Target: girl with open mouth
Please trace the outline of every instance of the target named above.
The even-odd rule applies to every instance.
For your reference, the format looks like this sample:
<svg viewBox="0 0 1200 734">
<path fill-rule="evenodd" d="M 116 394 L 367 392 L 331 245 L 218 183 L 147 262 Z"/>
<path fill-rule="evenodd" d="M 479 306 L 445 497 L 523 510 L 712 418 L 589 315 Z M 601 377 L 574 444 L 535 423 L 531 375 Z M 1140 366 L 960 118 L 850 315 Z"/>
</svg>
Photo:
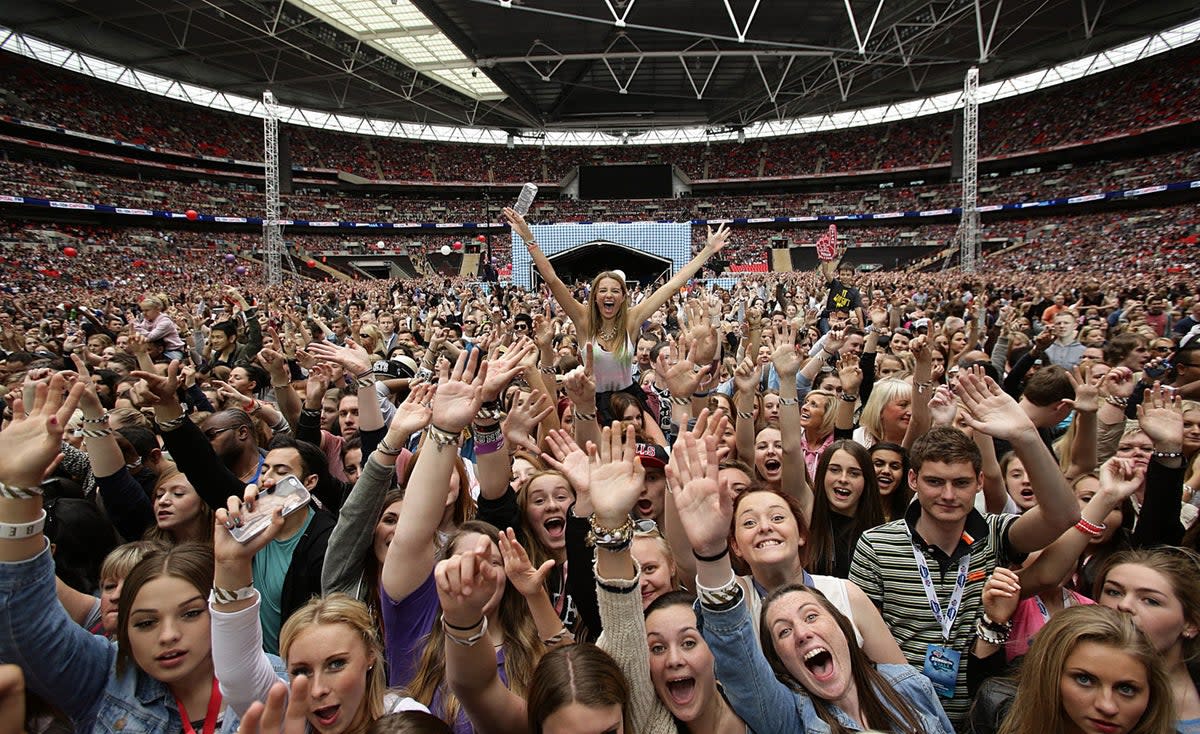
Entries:
<svg viewBox="0 0 1200 734">
<path fill-rule="evenodd" d="M 686 433 L 672 457 L 673 498 L 696 563 L 703 636 L 713 651 L 717 675 L 732 709 L 753 731 L 867 730 L 872 729 L 910 734 L 949 734 L 954 731 L 928 679 L 906 663 L 877 663 L 857 644 L 855 627 L 821 592 L 802 583 L 784 583 L 763 599 L 758 636 L 755 632 L 747 592 L 734 574 L 728 555 L 732 549 L 724 514 L 717 509 L 728 504 L 720 495 L 714 439 L 705 439 L 702 444 Z M 782 507 L 767 510 L 782 518 L 785 513 Z"/>
</svg>

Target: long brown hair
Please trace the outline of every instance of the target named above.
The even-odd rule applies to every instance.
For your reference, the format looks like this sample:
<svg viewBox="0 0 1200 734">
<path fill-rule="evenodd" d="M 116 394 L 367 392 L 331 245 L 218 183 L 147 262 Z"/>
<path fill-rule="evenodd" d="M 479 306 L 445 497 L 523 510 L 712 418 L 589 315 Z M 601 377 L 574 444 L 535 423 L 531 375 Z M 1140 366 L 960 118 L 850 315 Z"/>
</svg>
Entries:
<svg viewBox="0 0 1200 734">
<path fill-rule="evenodd" d="M 812 555 L 810 572 L 825 574 L 833 574 L 836 555 L 833 522 L 834 511 L 828 499 L 825 477 L 833 456 L 839 450 L 850 454 L 858 465 L 863 479 L 863 489 L 853 516 L 853 525 L 849 537 L 852 545 L 867 530 L 883 524 L 885 520 L 881 498 L 870 455 L 862 445 L 852 440 L 843 439 L 832 442 L 821 454 L 814 478 L 812 517 L 808 541 Z"/>
<path fill-rule="evenodd" d="M 634 733 L 631 711 L 629 683 L 616 662 L 609 654 L 592 644 L 582 643 L 557 648 L 547 653 L 537 665 L 529 689 L 527 706 L 528 728 L 534 734 L 541 734 L 545 720 L 556 711 L 574 702 L 589 707 L 620 705 L 625 732 Z"/>
<path fill-rule="evenodd" d="M 459 494 L 454 506 L 452 521 L 456 527 L 475 517 L 477 507 L 471 492 L 470 479 L 463 460 L 460 456 L 455 456 L 454 470 L 459 480 Z M 400 485 L 406 489 L 423 447 L 419 447 L 412 455 L 405 466 L 400 479 Z"/>
<path fill-rule="evenodd" d="M 192 521 L 201 531 L 200 537 L 205 539 L 197 542 L 211 543 L 211 532 L 214 516 L 213 509 L 198 494 L 188 479 L 187 485 L 200 499 L 198 516 Z M 179 542 L 174 534 L 169 531 L 160 529 L 156 525 L 152 525 L 143 533 L 143 540 L 169 545 L 173 545 Z M 157 503 L 160 489 L 166 482 L 181 477 L 187 478 L 172 464 L 167 464 L 162 474 L 157 477 L 151 499 L 152 505 Z"/>
<path fill-rule="evenodd" d="M 1093 599 L 1101 600 L 1105 582 L 1109 573 L 1118 565 L 1138 565 L 1154 570 L 1166 578 L 1181 606 L 1186 619 L 1194 625 L 1200 626 L 1200 553 L 1190 549 L 1173 546 L 1162 546 L 1157 548 L 1120 551 L 1108 557 L 1097 576 L 1093 593 Z M 1191 663 L 1200 657 L 1200 635 L 1181 639 L 1183 661 Z"/>
<path fill-rule="evenodd" d="M 763 602 L 760 620 L 760 644 L 765 656 L 778 680 L 793 691 L 808 694 L 802 684 L 793 676 L 777 653 L 767 620 L 769 608 L 783 596 L 793 592 L 809 593 L 832 616 L 846 640 L 851 662 L 851 677 L 856 688 L 862 717 L 875 728 L 902 734 L 923 734 L 919 717 L 908 703 L 876 669 L 875 665 L 857 643 L 854 626 L 819 590 L 799 584 L 787 584 L 769 594 Z M 833 713 L 831 703 L 810 695 L 810 699 L 818 715 L 829 727 L 832 734 L 850 734 Z"/>
<path fill-rule="evenodd" d="M 125 577 L 118 602 L 118 614 L 117 637 L 118 649 L 116 668 L 118 675 L 122 675 L 126 667 L 133 658 L 128 630 L 129 620 L 133 604 L 142 587 L 154 580 L 165 577 L 179 578 L 191 584 L 200 596 L 207 598 L 212 588 L 215 564 L 212 546 L 200 543 L 186 542 L 172 547 L 148 553 Z M 206 604 L 205 613 L 209 613 Z"/>
<path fill-rule="evenodd" d="M 1160 657 L 1129 616 L 1099 605 L 1072 606 L 1055 614 L 1036 635 L 1019 673 L 1016 696 L 998 734 L 1023 734 L 1034 731 L 1049 734 L 1062 734 L 1066 728 L 1062 703 L 1061 680 L 1069 657 L 1080 643 L 1093 642 L 1134 657 L 1145 667 L 1150 693 L 1147 708 L 1129 734 L 1172 734 L 1175 730 L 1174 696 Z"/>
<path fill-rule="evenodd" d="M 544 647 L 524 599 L 512 586 L 506 584 L 498 609 L 499 625 L 502 631 L 508 687 L 516 695 L 525 696 L 536 665 L 544 652 Z M 451 722 L 456 720 L 462 705 L 445 684 L 445 636 L 441 624 L 435 622 L 424 643 L 424 650 L 413 678 L 408 687 L 409 696 L 427 705 L 431 705 L 435 694 L 441 690 L 442 718 Z M 499 532 L 493 525 L 477 520 L 471 520 L 464 523 L 448 537 L 438 554 L 437 560 L 444 560 L 455 554 L 457 542 L 467 534 L 482 534 L 498 545 Z"/>
</svg>

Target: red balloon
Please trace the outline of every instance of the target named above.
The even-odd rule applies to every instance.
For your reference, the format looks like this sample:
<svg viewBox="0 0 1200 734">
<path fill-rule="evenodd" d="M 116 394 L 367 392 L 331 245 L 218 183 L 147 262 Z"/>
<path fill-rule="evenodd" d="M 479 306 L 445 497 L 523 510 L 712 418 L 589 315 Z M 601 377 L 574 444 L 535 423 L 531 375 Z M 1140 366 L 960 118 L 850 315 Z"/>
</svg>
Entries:
<svg viewBox="0 0 1200 734">
<path fill-rule="evenodd" d="M 476 237 L 477 241 L 482 242 L 486 242 L 486 236 L 481 234 Z"/>
<path fill-rule="evenodd" d="M 454 250 L 460 250 L 464 247 L 461 241 L 455 241 L 452 246 Z"/>
<path fill-rule="evenodd" d="M 306 262 L 307 267 L 311 268 L 315 268 L 316 266 L 316 261 L 311 259 Z"/>
<path fill-rule="evenodd" d="M 190 209 L 185 212 L 185 215 L 188 220 L 195 221 L 199 215 L 194 209 Z"/>
<path fill-rule="evenodd" d="M 78 251 L 73 247 L 67 246 L 62 251 L 65 256 L 72 258 L 76 257 L 78 255 Z"/>
</svg>

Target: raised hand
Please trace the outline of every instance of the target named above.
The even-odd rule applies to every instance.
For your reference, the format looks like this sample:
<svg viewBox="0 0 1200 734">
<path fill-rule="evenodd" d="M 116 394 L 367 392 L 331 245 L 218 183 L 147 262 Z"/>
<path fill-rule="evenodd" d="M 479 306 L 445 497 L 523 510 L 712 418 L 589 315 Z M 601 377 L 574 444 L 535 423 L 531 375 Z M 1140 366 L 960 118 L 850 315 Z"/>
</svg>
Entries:
<svg viewBox="0 0 1200 734">
<path fill-rule="evenodd" d="M 773 353 L 771 359 L 782 382 L 786 377 L 794 380 L 801 367 L 801 356 L 795 345 L 796 332 L 791 323 L 783 323 L 780 328 L 776 348 Z"/>
<path fill-rule="evenodd" d="M 503 215 L 515 232 L 527 243 L 532 242 L 534 237 L 531 230 L 523 216 L 510 207 L 503 208 Z"/>
<path fill-rule="evenodd" d="M 615 528 L 624 524 L 642 491 L 644 483 L 644 470 L 636 453 L 635 431 L 632 424 L 628 425 L 623 433 L 615 428 L 616 422 L 613 427 L 605 427 L 602 432 L 601 444 L 592 464 L 590 473 L 591 501 L 597 524 L 607 528 Z"/>
<path fill-rule="evenodd" d="M 459 356 L 452 370 L 446 361 L 439 364 L 439 381 L 432 402 L 433 425 L 437 428 L 452 433 L 458 433 L 472 421 L 482 404 L 482 387 L 487 375 L 487 362 L 480 363 L 480 350 L 472 349 L 469 356 L 465 349 Z"/>
<path fill-rule="evenodd" d="M 1100 491 L 1108 495 L 1112 505 L 1116 506 L 1123 500 L 1135 494 L 1144 484 L 1145 480 L 1146 468 L 1138 464 L 1134 459 L 1122 458 L 1114 456 L 1102 465 L 1099 473 Z"/>
<path fill-rule="evenodd" d="M 328 390 L 332 379 L 332 373 L 328 366 L 321 364 L 313 364 L 308 370 L 306 381 L 305 404 L 309 409 L 318 409 L 325 394 Z"/>
<path fill-rule="evenodd" d="M 498 399 L 511 382 L 523 369 L 523 363 L 530 354 L 536 354 L 537 348 L 529 338 L 521 337 L 513 343 L 505 353 L 493 359 L 489 359 L 487 377 L 483 385 L 483 392 L 482 397 L 484 402 L 490 402 Z"/>
<path fill-rule="evenodd" d="M 327 341 L 317 341 L 309 345 L 309 349 L 315 357 L 342 365 L 346 371 L 355 376 L 368 372 L 372 369 L 373 361 L 372 357 L 366 350 L 348 338 L 344 347 L 335 344 Z"/>
<path fill-rule="evenodd" d="M 747 356 L 734 370 L 734 385 L 737 392 L 754 395 L 758 388 L 761 378 L 761 368 L 757 361 L 751 356 Z"/>
<path fill-rule="evenodd" d="M 964 372 L 959 375 L 956 392 L 966 410 L 964 417 L 966 423 L 975 430 L 990 436 L 1011 442 L 1026 432 L 1035 430 L 1034 425 L 1015 400 L 1001 390 L 999 386 L 989 377 L 981 378 L 969 372 Z"/>
<path fill-rule="evenodd" d="M 928 404 L 932 426 L 953 426 L 958 410 L 957 401 L 948 386 L 939 385 L 930 399 Z"/>
<path fill-rule="evenodd" d="M 1086 413 L 1093 413 L 1099 410 L 1100 379 L 1091 375 L 1090 364 L 1086 362 L 1077 366 L 1072 370 L 1067 372 L 1068 378 L 1075 390 L 1075 398 L 1066 402 L 1071 404 L 1077 412 Z"/>
<path fill-rule="evenodd" d="M 1119 366 L 1113 368 L 1104 375 L 1100 383 L 1100 392 L 1102 396 L 1118 398 L 1129 398 L 1133 394 L 1136 384 L 1133 373 L 1128 367 Z"/>
<path fill-rule="evenodd" d="M 133 371 L 129 374 L 144 381 L 147 386 L 147 392 L 145 396 L 155 405 L 177 403 L 177 393 L 180 383 L 181 362 L 173 359 L 168 366 L 166 376 L 152 372 L 142 371 Z"/>
<path fill-rule="evenodd" d="M 1002 566 L 998 566 L 985 583 L 982 595 L 982 604 L 985 614 L 993 621 L 1002 624 L 1006 623 L 1012 618 L 1020 602 L 1020 580 L 1016 573 Z"/>
<path fill-rule="evenodd" d="M 490 538 L 480 535 L 473 549 L 453 556 L 438 563 L 434 571 L 435 584 L 444 618 L 447 624 L 465 628 L 479 623 L 486 613 L 488 604 L 503 581 L 503 570 L 495 564 L 492 558 Z"/>
<path fill-rule="evenodd" d="M 585 343 L 583 364 L 567 373 L 563 380 L 563 387 L 572 405 L 588 409 L 595 405 L 596 385 L 594 377 L 594 360 L 592 343 Z"/>
<path fill-rule="evenodd" d="M 398 407 L 389 427 L 389 433 L 394 432 L 401 436 L 407 437 L 417 433 L 429 425 L 432 419 L 432 411 L 430 405 L 435 389 L 434 385 L 430 383 L 410 383 L 410 389 L 406 398 Z"/>
<path fill-rule="evenodd" d="M 534 568 L 526 551 L 518 541 L 512 527 L 500 533 L 499 546 L 503 560 L 504 572 L 510 584 L 523 596 L 527 597 L 544 592 L 546 580 L 555 563 L 553 559 L 547 560 L 539 568 Z"/>
<path fill-rule="evenodd" d="M 274 683 L 269 690 L 265 702 L 254 701 L 239 722 L 237 734 L 305 734 L 308 728 L 307 714 L 310 685 L 308 676 L 303 674 L 292 676 L 290 694 L 287 684 L 282 681 Z"/>
<path fill-rule="evenodd" d="M 703 556 L 715 556 L 726 548 L 733 513 L 732 498 L 720 491 L 715 439 L 707 436 L 701 443 L 690 432 L 682 432 L 676 442 L 666 470 L 681 523 L 694 553 Z"/>
<path fill-rule="evenodd" d="M 701 381 L 711 369 L 711 365 L 696 366 L 690 353 L 686 356 L 681 356 L 672 364 L 668 362 L 668 352 L 675 356 L 676 347 L 670 347 L 660 351 L 659 359 L 656 365 L 656 371 L 661 375 L 668 386 L 669 392 L 673 396 L 690 398 L 696 391 Z"/>
<path fill-rule="evenodd" d="M 268 374 L 273 384 L 279 384 L 290 383 L 290 373 L 284 355 L 275 349 L 263 348 L 256 357 L 256 360 Z"/>
<path fill-rule="evenodd" d="M 851 395 L 857 395 L 862 382 L 862 371 L 859 365 L 859 360 L 857 356 L 850 353 L 842 355 L 839 361 L 839 369 L 838 371 L 844 393 Z"/>
<path fill-rule="evenodd" d="M 13 405 L 13 420 L 0 434 L 0 482 L 20 489 L 39 486 L 45 472 L 57 458 L 61 449 L 64 430 L 78 404 L 85 387 L 82 381 L 74 380 L 75 374 L 59 372 L 53 375 L 47 380 L 39 380 L 33 387 L 33 396 L 30 404 L 23 398 L 17 398 Z"/>
<path fill-rule="evenodd" d="M 546 444 L 548 451 L 541 454 L 542 459 L 552 468 L 562 473 L 568 480 L 576 494 L 577 502 L 588 496 L 590 484 L 590 469 L 591 459 L 576 443 L 569 433 L 561 429 L 550 431 L 546 438 Z"/>
<path fill-rule="evenodd" d="M 535 390 L 527 394 L 518 394 L 514 399 L 512 408 L 503 423 L 502 428 L 506 440 L 510 445 L 523 447 L 535 454 L 539 454 L 540 450 L 533 436 L 539 423 L 547 417 L 554 408 L 548 396 L 541 391 Z"/>
<path fill-rule="evenodd" d="M 1183 439 L 1183 416 L 1178 391 L 1162 385 L 1157 380 L 1153 386 L 1144 393 L 1143 401 L 1137 408 L 1138 422 L 1142 430 L 1153 442 L 1156 451 L 1169 452 L 1181 452 Z"/>
<path fill-rule="evenodd" d="M 722 223 L 714 233 L 711 226 L 707 227 L 707 237 L 705 251 L 711 255 L 720 252 L 728 242 L 731 235 L 731 231 L 727 224 Z"/>
</svg>

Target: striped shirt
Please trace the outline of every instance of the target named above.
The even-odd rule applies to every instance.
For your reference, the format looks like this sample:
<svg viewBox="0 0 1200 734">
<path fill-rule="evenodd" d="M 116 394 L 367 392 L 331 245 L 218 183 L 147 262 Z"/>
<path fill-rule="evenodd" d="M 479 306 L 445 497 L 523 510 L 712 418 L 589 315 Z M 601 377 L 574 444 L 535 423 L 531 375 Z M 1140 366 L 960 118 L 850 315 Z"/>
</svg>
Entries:
<svg viewBox="0 0 1200 734">
<path fill-rule="evenodd" d="M 968 693 L 966 668 L 975 637 L 975 624 L 982 611 L 981 593 L 986 580 L 998 565 L 1008 566 L 1023 559 L 1023 555 L 1011 548 L 1008 538 L 1009 529 L 1018 515 L 982 515 L 973 509 L 967 517 L 962 538 L 953 554 L 948 555 L 938 547 L 927 545 L 916 532 L 915 525 L 921 514 L 920 503 L 912 502 L 904 518 L 867 531 L 861 537 L 855 549 L 850 576 L 876 605 L 910 664 L 919 670 L 923 668 L 928 645 L 947 645 L 962 654 L 953 699 L 941 699 L 948 717 L 958 726 L 966 719 L 971 701 Z M 970 563 L 960 609 L 953 623 L 949 640 L 944 640 L 941 627 L 930 607 L 913 552 L 914 545 L 924 553 L 939 601 L 945 609 L 954 590 L 960 559 L 969 552 Z"/>
</svg>

